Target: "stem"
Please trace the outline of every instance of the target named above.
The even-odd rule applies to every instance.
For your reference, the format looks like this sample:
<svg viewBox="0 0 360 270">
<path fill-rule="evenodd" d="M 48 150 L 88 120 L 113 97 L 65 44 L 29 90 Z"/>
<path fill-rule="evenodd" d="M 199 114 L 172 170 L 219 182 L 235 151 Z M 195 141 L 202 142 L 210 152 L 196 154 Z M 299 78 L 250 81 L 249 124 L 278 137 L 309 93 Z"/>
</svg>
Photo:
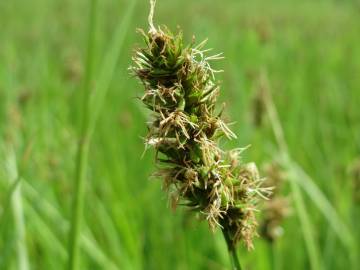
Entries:
<svg viewBox="0 0 360 270">
<path fill-rule="evenodd" d="M 267 250 L 268 256 L 268 260 L 270 267 L 270 269 L 277 269 L 275 263 L 275 249 L 274 244 L 275 243 L 272 242 L 268 243 Z"/>
<path fill-rule="evenodd" d="M 69 244 L 69 254 L 68 269 L 73 270 L 78 269 L 79 259 L 79 249 L 80 229 L 82 220 L 84 199 L 84 187 L 87 168 L 88 153 L 90 140 L 89 135 L 89 106 L 90 96 L 91 78 L 93 66 L 94 36 L 96 8 L 96 0 L 90 0 L 90 20 L 88 32 L 87 47 L 86 58 L 85 75 L 83 89 L 80 134 L 80 139 L 78 143 L 78 147 L 76 156 L 75 179 L 75 194 L 72 206 L 73 211 L 71 220 L 71 224 Z"/>
<path fill-rule="evenodd" d="M 233 243 L 230 238 L 227 230 L 225 229 L 222 230 L 226 242 L 227 244 L 228 249 L 230 257 L 232 264 L 233 270 L 240 270 L 242 269 L 237 255 L 235 245 L 234 247 Z"/>
</svg>

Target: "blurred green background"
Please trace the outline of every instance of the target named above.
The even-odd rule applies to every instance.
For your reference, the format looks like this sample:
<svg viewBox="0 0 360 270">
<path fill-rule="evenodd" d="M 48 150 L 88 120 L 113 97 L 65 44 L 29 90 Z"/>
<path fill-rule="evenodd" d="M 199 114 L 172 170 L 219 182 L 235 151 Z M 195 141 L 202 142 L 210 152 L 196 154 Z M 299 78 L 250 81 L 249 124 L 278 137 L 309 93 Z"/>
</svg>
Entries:
<svg viewBox="0 0 360 270">
<path fill-rule="evenodd" d="M 253 145 L 244 154 L 243 161 L 255 161 L 260 167 L 278 160 L 286 177 L 282 194 L 290 199 L 292 213 L 282 224 L 284 235 L 271 245 L 260 237 L 255 240 L 255 250 L 249 252 L 241 246 L 238 251 L 244 269 L 359 269 L 357 247 L 360 242 L 360 108 L 360 1 L 215 0 L 211 1 L 158 0 L 155 17 L 156 24 L 164 24 L 174 31 L 180 26 L 189 42 L 194 34 L 197 42 L 209 37 L 208 45 L 216 52 L 224 52 L 225 58 L 214 66 L 225 70 L 218 77 L 222 84 L 221 101 L 226 103 L 226 116 L 236 123 L 231 127 L 238 136 L 237 140 L 221 144 L 225 148 Z M 88 27 L 89 0 L 11 0 L 0 3 L 0 269 L 62 269 L 66 267 L 71 200 L 74 195 L 74 165 L 78 139 L 79 113 Z M 144 148 L 141 137 L 145 135 L 149 114 L 135 97 L 141 96 L 143 88 L 128 72 L 134 48 L 142 45 L 140 36 L 136 34 L 136 27 L 147 28 L 148 1 L 101 0 L 97 5 L 96 42 L 94 53 L 95 67 L 92 82 L 107 96 L 97 99 L 91 113 L 99 112 L 90 147 L 85 192 L 84 222 L 81 231 L 81 269 L 230 269 L 230 263 L 221 232 L 211 233 L 205 222 L 200 222 L 182 208 L 172 213 L 160 181 L 149 178 L 154 169 L 154 153 L 149 151 L 141 158 Z M 274 123 L 264 110 L 262 125 L 254 123 L 254 101 L 263 86 L 261 82 L 265 73 L 268 82 L 265 86 L 271 91 L 288 149 L 280 149 L 272 129 Z"/>
</svg>

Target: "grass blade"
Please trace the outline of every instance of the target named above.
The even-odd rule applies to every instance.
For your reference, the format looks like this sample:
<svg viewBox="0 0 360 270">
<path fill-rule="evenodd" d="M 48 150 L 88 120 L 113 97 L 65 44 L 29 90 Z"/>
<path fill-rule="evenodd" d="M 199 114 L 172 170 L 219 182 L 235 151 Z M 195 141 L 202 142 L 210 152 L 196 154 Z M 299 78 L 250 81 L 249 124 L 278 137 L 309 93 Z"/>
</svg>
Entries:
<svg viewBox="0 0 360 270">
<path fill-rule="evenodd" d="M 135 1 L 131 1 L 130 5 L 127 9 L 123 18 L 119 22 L 116 28 L 116 31 L 107 54 L 105 55 L 102 66 L 103 67 L 98 77 L 94 92 L 92 94 L 90 102 L 92 110 L 92 116 L 90 120 L 90 125 L 89 129 L 91 134 L 93 132 L 107 93 L 112 79 L 114 74 L 115 69 L 124 43 L 127 31 L 128 30 L 137 0 L 133 0 Z"/>
<path fill-rule="evenodd" d="M 296 211 L 299 217 L 307 251 L 310 262 L 311 268 L 312 270 L 322 269 L 322 266 L 320 258 L 320 254 L 318 246 L 315 240 L 315 236 L 309 215 L 308 215 L 303 197 L 300 189 L 297 182 L 295 181 L 293 177 L 290 177 L 290 185 L 295 204 Z M 278 116 L 277 111 L 270 92 L 269 85 L 267 78 L 265 73 L 263 72 L 261 76 L 261 83 L 264 88 L 266 96 L 265 100 L 265 104 L 266 108 L 272 127 L 279 149 L 284 160 L 290 160 L 290 156 L 287 144 L 285 139 L 283 130 L 280 122 Z"/>
<path fill-rule="evenodd" d="M 57 208 L 48 201 L 33 187 L 27 182 L 23 181 L 24 192 L 26 197 L 32 202 L 31 204 L 38 205 L 42 213 L 37 215 L 39 219 L 44 219 L 45 217 L 50 220 L 55 224 L 59 227 L 62 235 L 68 233 L 70 226 L 69 222 L 64 218 Z M 80 245 L 84 250 L 102 269 L 106 269 L 115 270 L 119 269 L 113 261 L 108 257 L 104 251 L 99 248 L 97 243 L 92 236 L 89 230 L 84 226 L 80 233 Z M 51 231 L 51 226 L 47 225 L 46 220 L 42 220 L 37 223 L 45 224 L 49 227 L 47 231 Z M 34 213 L 36 212 L 34 209 Z"/>
<path fill-rule="evenodd" d="M 296 210 L 298 214 L 300 220 L 305 242 L 307 249 L 310 262 L 311 266 L 311 269 L 322 269 L 320 259 L 320 255 L 318 247 L 315 241 L 315 237 L 313 227 L 309 216 L 307 212 L 304 200 L 299 187 L 294 177 L 289 175 L 290 182 L 292 193 L 294 199 Z"/>
<path fill-rule="evenodd" d="M 353 236 L 347 226 L 341 220 L 337 212 L 323 193 L 317 186 L 312 178 L 297 164 L 295 162 L 289 161 L 288 164 L 288 169 L 299 186 L 301 186 L 311 199 L 327 220 L 339 239 L 348 250 L 350 256 L 353 261 L 357 254 L 354 254 L 355 248 L 355 244 L 353 240 Z"/>
<path fill-rule="evenodd" d="M 27 249 L 26 244 L 26 234 L 24 213 L 23 206 L 21 185 L 20 178 L 17 168 L 15 152 L 11 147 L 8 151 L 6 163 L 6 167 L 10 183 L 14 188 L 11 200 L 13 214 L 14 216 L 15 230 L 17 241 L 17 254 L 18 270 L 29 270 L 29 262 Z"/>
<path fill-rule="evenodd" d="M 39 236 L 36 241 L 42 240 L 47 249 L 48 249 L 56 255 L 57 261 L 57 265 L 64 265 L 68 258 L 66 247 L 59 238 L 53 232 L 51 227 L 47 225 L 44 219 L 36 210 L 31 203 L 27 203 L 26 208 L 25 207 L 27 215 L 31 221 L 31 225 L 35 228 L 35 234 Z M 30 228 L 30 223 L 29 226 Z"/>
<path fill-rule="evenodd" d="M 9 192 L 8 190 L 7 195 L 5 202 L 4 203 L 2 214 L 1 217 L 2 219 L 6 219 L 10 213 L 9 213 L 11 206 L 12 198 L 14 193 L 18 187 L 18 186 L 21 181 L 21 179 L 19 178 L 14 181 L 13 182 L 9 188 Z M 0 222 L 0 235 L 2 235 L 5 227 L 6 222 L 2 222 L 1 224 Z"/>
</svg>

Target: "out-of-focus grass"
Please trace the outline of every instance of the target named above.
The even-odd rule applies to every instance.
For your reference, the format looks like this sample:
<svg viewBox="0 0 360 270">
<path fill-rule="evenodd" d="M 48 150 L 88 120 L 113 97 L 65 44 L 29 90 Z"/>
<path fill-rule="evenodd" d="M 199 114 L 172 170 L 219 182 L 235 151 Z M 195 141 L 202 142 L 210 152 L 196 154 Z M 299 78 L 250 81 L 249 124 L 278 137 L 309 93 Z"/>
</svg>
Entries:
<svg viewBox="0 0 360 270">
<path fill-rule="evenodd" d="M 315 246 L 320 251 L 316 258 L 324 269 L 357 269 L 350 263 L 349 249 L 339 238 L 341 231 L 338 220 L 348 228 L 354 243 L 360 242 L 358 202 L 353 200 L 351 178 L 347 169 L 360 155 L 360 46 L 359 6 L 356 1 L 269 1 L 202 0 L 198 1 L 158 1 L 155 19 L 158 24 L 168 24 L 173 30 L 179 24 L 190 42 L 193 33 L 199 41 L 209 37 L 209 46 L 224 52 L 226 59 L 216 65 L 226 70 L 219 78 L 223 83 L 222 100 L 226 102 L 228 117 L 237 122 L 233 127 L 238 136 L 238 140 L 226 143 L 225 147 L 252 145 L 244 154 L 244 159 L 264 163 L 279 157 L 279 151 L 268 118 L 260 128 L 253 126 L 251 101 L 256 91 L 261 69 L 267 71 L 275 104 L 292 159 L 309 175 L 295 174 L 297 181 L 305 180 L 299 185 L 312 226 Z M 66 247 L 74 184 L 72 180 L 76 146 L 76 128 L 78 124 L 80 90 L 82 81 L 88 1 L 13 0 L 0 2 L 0 158 L 0 269 L 18 269 L 16 220 L 7 202 L 13 188 L 6 169 L 5 159 L 11 154 L 6 149 L 14 148 L 20 170 L 26 246 L 31 269 L 60 269 L 65 267 L 67 258 Z M 211 234 L 205 224 L 197 222 L 190 214 L 180 209 L 175 214 L 170 211 L 159 181 L 148 180 L 153 168 L 153 153 L 149 152 L 141 159 L 143 148 L 141 137 L 145 132 L 146 113 L 141 107 L 135 97 L 141 94 L 141 87 L 127 72 L 133 45 L 142 41 L 135 33 L 136 27 L 146 27 L 148 5 L 147 1 L 139 1 L 127 30 L 117 66 L 95 128 L 89 154 L 89 170 L 86 184 L 85 221 L 81 234 L 82 269 L 227 269 L 229 265 L 225 244 L 220 233 Z M 309 269 L 310 263 L 298 217 L 295 212 L 284 224 L 285 233 L 274 247 L 274 264 L 276 269 Z M 95 78 L 100 76 L 119 18 L 126 16 L 131 1 L 108 1 L 100 1 L 96 31 Z M 239 254 L 246 269 L 273 269 L 267 244 L 259 238 L 252 253 L 240 247 Z M 308 175 L 325 197 L 318 196 L 308 181 Z M 336 216 L 332 211 L 325 216 L 323 211 L 336 210 Z M 336 218 L 334 226 L 328 219 Z"/>
</svg>

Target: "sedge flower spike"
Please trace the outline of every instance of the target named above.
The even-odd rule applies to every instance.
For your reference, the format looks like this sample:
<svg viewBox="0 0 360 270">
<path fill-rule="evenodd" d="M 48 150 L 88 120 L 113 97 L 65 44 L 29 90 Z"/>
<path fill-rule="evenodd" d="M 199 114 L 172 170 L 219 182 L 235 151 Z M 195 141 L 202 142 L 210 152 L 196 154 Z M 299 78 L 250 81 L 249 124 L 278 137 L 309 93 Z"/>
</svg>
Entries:
<svg viewBox="0 0 360 270">
<path fill-rule="evenodd" d="M 163 179 L 163 186 L 168 192 L 174 207 L 179 204 L 184 205 L 195 211 L 206 220 L 213 231 L 219 226 L 226 235 L 227 243 L 234 247 L 241 239 L 250 250 L 253 246 L 252 239 L 256 232 L 257 224 L 255 214 L 258 202 L 266 197 L 271 189 L 261 187 L 262 182 L 254 163 L 244 164 L 239 160 L 243 149 L 236 149 L 229 151 L 225 151 L 219 148 L 218 142 L 219 138 L 224 136 L 230 139 L 236 137 L 221 117 L 222 111 L 216 113 L 216 100 L 219 93 L 219 86 L 215 81 L 215 74 L 219 71 L 212 68 L 210 62 L 223 58 L 220 54 L 208 56 L 209 50 L 204 49 L 205 41 L 196 46 L 192 44 L 184 47 L 182 32 L 174 35 L 167 29 L 155 28 L 151 25 L 149 33 L 140 30 L 146 46 L 135 51 L 133 59 L 134 64 L 130 69 L 140 80 L 145 90 L 141 100 L 146 107 L 152 111 L 153 118 L 148 127 L 148 133 L 145 139 L 146 149 L 150 147 L 155 149 L 157 163 L 159 167 L 155 175 Z"/>
</svg>

